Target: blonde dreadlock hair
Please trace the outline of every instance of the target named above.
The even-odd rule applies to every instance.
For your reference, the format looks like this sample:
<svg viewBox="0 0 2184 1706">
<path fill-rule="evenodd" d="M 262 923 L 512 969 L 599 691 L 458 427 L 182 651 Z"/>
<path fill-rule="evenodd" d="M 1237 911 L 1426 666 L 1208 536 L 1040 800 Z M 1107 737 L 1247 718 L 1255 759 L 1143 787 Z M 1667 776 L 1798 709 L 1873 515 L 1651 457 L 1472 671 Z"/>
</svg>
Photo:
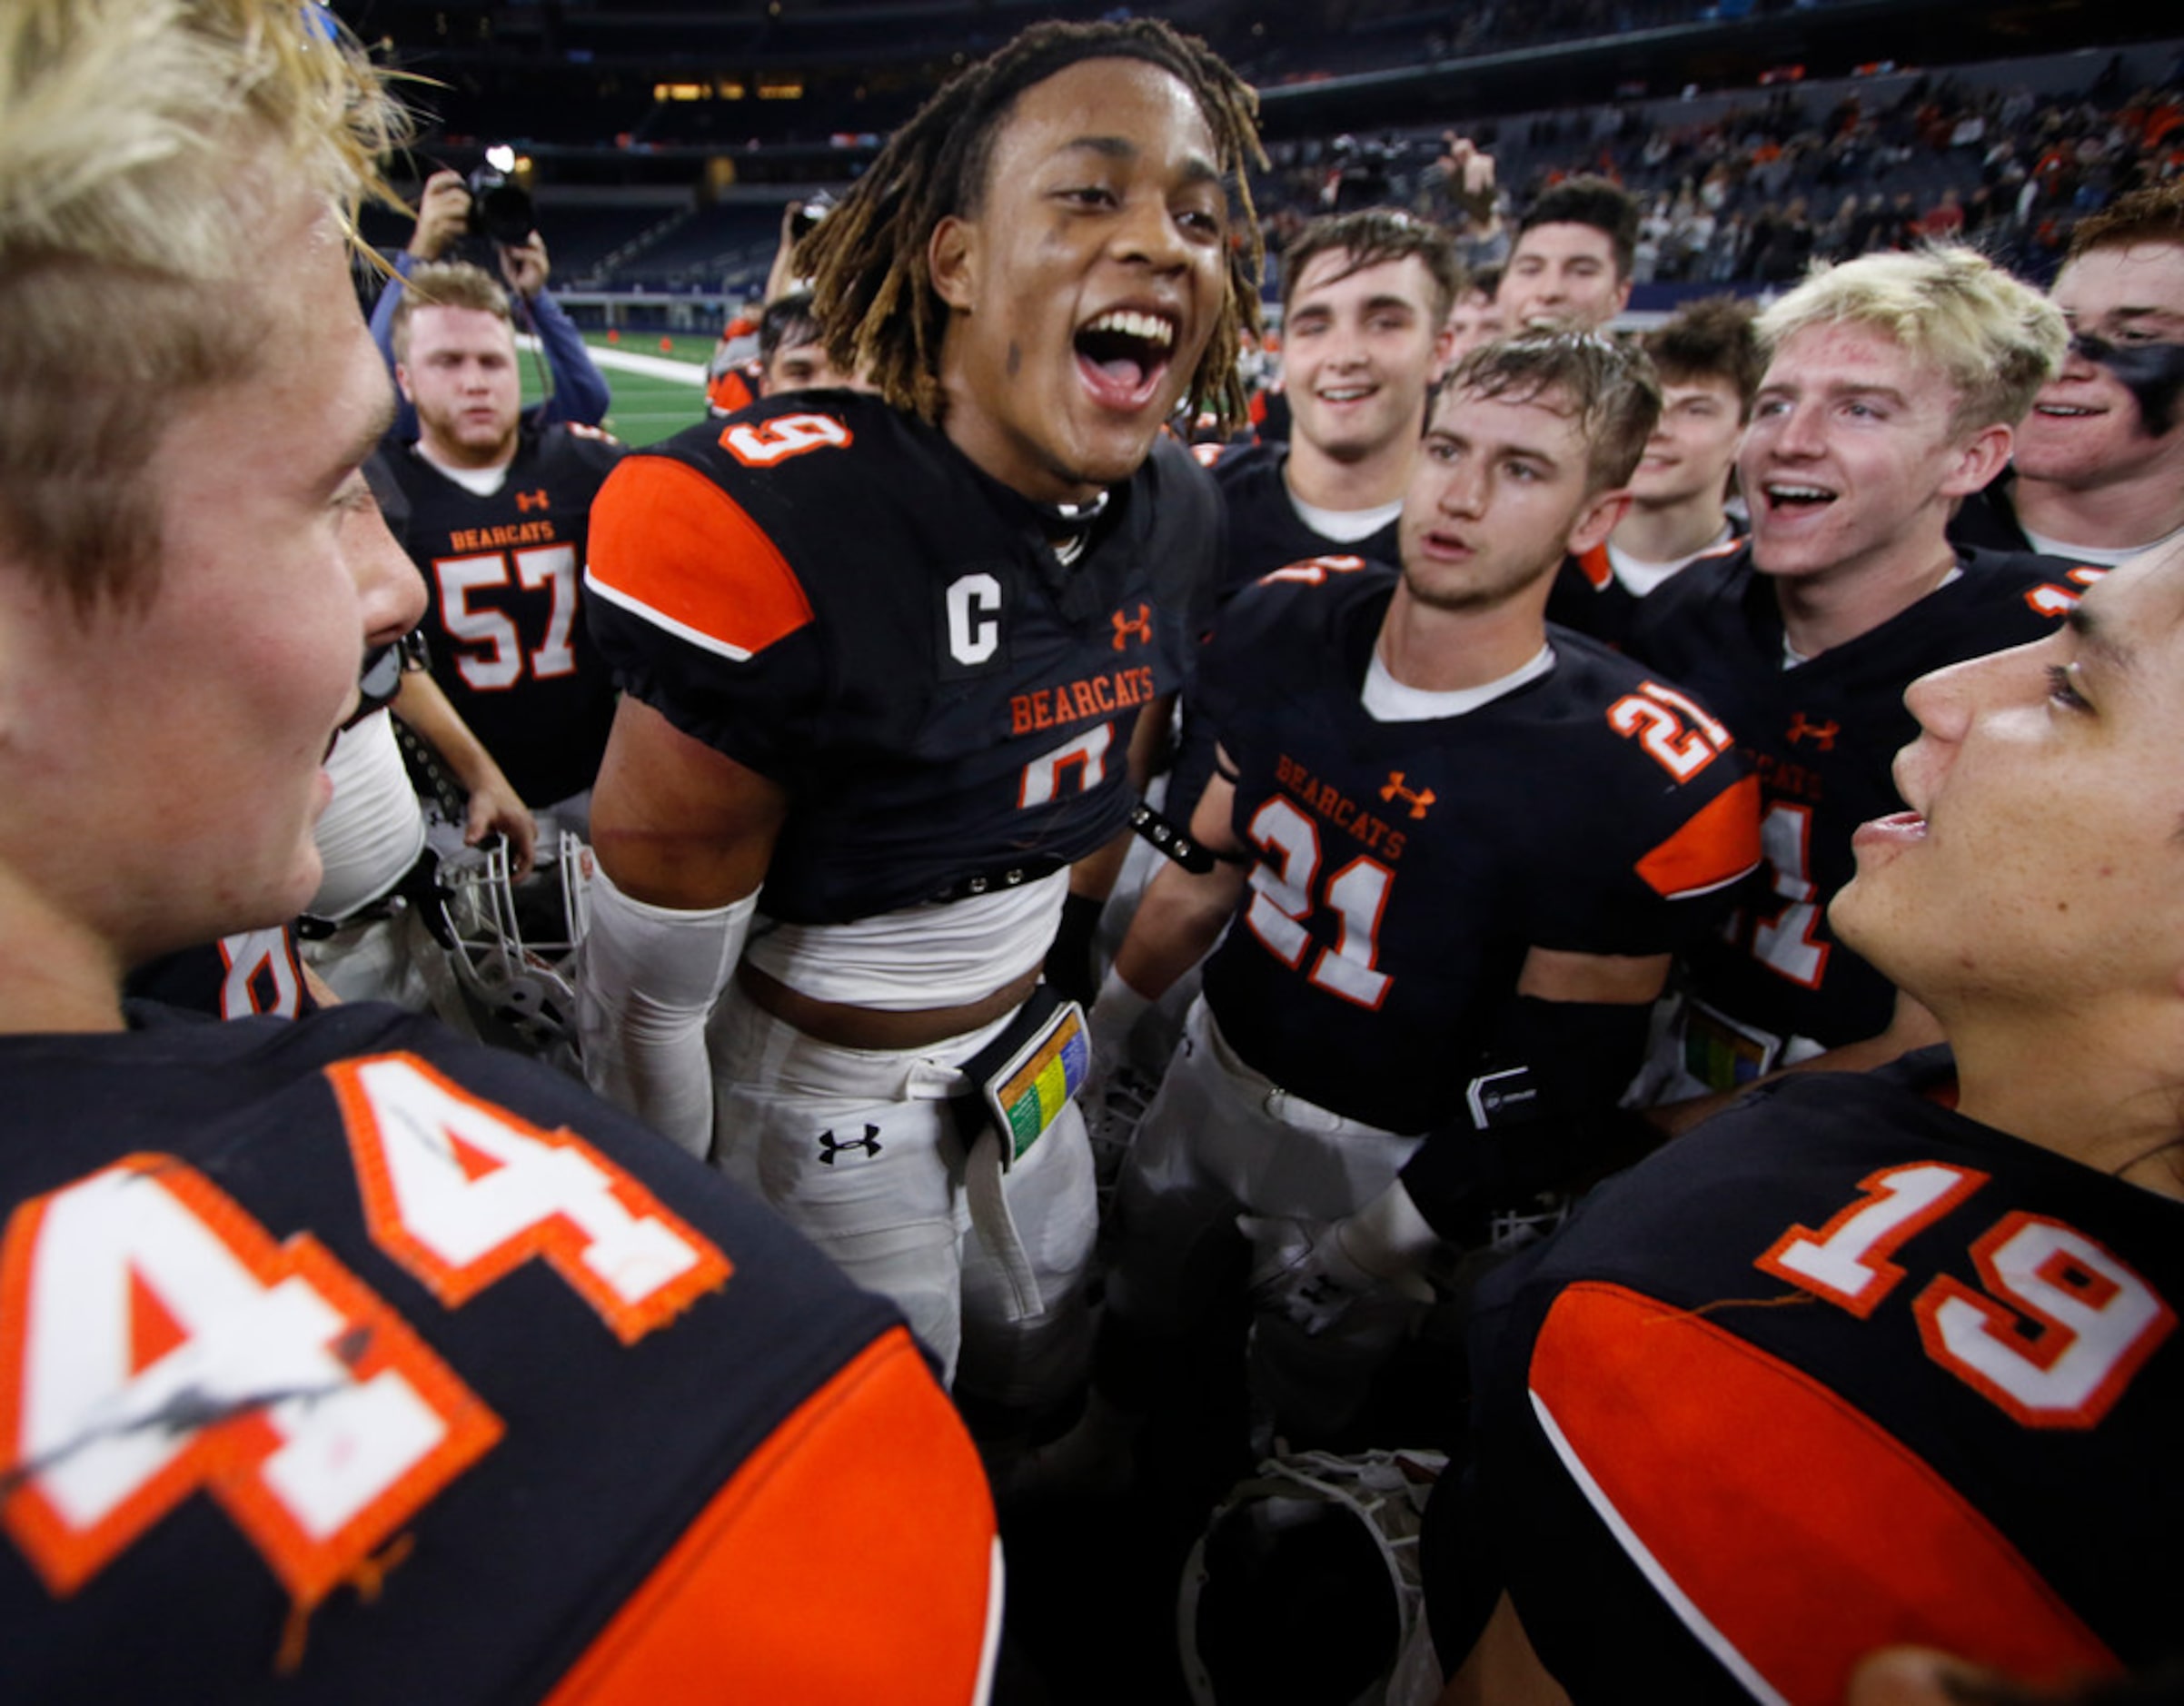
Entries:
<svg viewBox="0 0 2184 1706">
<path fill-rule="evenodd" d="M 993 140 L 1019 94 L 1072 64 L 1094 58 L 1135 58 L 1168 72 L 1188 87 L 1214 136 L 1219 170 L 1234 186 L 1241 239 L 1228 247 L 1228 291 L 1186 401 L 1193 414 L 1211 411 L 1227 429 L 1243 422 L 1246 398 L 1236 369 L 1242 332 L 1259 328 L 1257 286 L 1263 248 L 1244 173 L 1265 160 L 1256 134 L 1256 94 L 1204 44 L 1154 18 L 1116 23 L 1037 25 L 950 81 L 895 135 L 840 203 L 798 245 L 797 269 L 812 276 L 817 313 L 830 360 L 845 371 L 864 371 L 889 403 L 937 422 L 943 408 L 938 356 L 949 310 L 935 290 L 927 262 L 930 234 L 944 217 L 974 213 L 984 193 Z"/>
</svg>

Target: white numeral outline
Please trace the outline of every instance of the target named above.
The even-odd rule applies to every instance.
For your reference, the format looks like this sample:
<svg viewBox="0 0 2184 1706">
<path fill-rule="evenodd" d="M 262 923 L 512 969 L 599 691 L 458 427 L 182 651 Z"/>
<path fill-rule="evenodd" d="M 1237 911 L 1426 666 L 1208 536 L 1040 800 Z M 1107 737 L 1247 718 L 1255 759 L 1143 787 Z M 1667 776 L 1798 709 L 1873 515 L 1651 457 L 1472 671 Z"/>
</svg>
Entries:
<svg viewBox="0 0 2184 1706">
<path fill-rule="evenodd" d="M 1323 857 L 1316 824 L 1288 800 L 1278 796 L 1266 800 L 1254 815 L 1246 836 L 1275 862 L 1254 864 L 1247 879 L 1253 893 L 1244 918 L 1247 927 L 1271 955 L 1289 969 L 1300 969 L 1311 939 L 1305 925 L 1318 903 L 1337 914 L 1337 940 L 1334 948 L 1322 947 L 1306 977 L 1311 984 L 1355 1006 L 1376 1011 L 1385 1001 L 1393 977 L 1376 967 L 1378 929 L 1385 914 L 1395 873 L 1381 861 L 1361 853 L 1342 866 L 1326 882 L 1320 903 L 1311 894 Z"/>
</svg>

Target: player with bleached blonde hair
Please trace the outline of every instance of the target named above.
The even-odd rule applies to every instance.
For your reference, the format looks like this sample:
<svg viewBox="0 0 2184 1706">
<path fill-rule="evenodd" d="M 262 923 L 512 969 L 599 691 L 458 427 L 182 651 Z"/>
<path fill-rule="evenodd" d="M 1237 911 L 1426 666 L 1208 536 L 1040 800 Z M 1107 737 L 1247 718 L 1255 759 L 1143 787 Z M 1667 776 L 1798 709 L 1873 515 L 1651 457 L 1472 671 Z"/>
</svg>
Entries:
<svg viewBox="0 0 2184 1706">
<path fill-rule="evenodd" d="M 349 278 L 353 211 L 402 121 L 379 74 L 330 13 L 293 0 L 21 0 L 0 11 L 0 1631 L 11 1697 L 36 1699 L 664 1699 L 697 1675 L 747 1699 L 980 1700 L 999 1584 L 991 1505 L 971 1446 L 898 1320 L 723 1182 L 547 1066 L 475 1046 L 388 1006 L 209 1024 L 121 998 L 124 973 L 162 953 L 294 916 L 318 886 L 328 745 L 358 700 L 361 656 L 417 621 L 422 588 L 382 524 L 361 468 L 387 425 L 392 395 Z M 844 1632 L 807 1590 L 853 1574 L 883 1602 Z"/>
</svg>

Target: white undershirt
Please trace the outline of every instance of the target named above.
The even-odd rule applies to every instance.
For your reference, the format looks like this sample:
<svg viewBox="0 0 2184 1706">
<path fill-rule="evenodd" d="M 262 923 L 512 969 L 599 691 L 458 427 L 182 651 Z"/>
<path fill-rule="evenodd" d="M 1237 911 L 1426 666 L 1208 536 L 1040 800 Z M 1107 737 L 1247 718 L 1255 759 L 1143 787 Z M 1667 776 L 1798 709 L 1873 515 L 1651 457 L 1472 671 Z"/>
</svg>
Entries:
<svg viewBox="0 0 2184 1706">
<path fill-rule="evenodd" d="M 1291 491 L 1288 495 L 1295 511 L 1307 528 L 1327 539 L 1341 543 L 1355 543 L 1365 540 L 1397 520 L 1404 505 L 1401 499 L 1365 510 L 1330 510 L 1309 504 Z"/>
<path fill-rule="evenodd" d="M 417 447 L 419 457 L 448 479 L 481 499 L 497 495 L 506 482 L 512 461 L 490 468 L 480 469 L 452 466 L 433 456 L 421 441 Z"/>
<path fill-rule="evenodd" d="M 1028 883 L 949 903 L 925 903 L 846 923 L 816 925 L 756 922 L 744 956 L 757 968 L 809 998 L 882 1010 L 912 1010 L 961 1005 L 981 998 L 1041 964 L 1054 938 L 1067 892 L 1067 869 Z"/>
<path fill-rule="evenodd" d="M 1611 538 L 1605 550 L 1617 581 L 1634 597 L 1643 598 L 1698 558 L 1719 550 L 1733 538 L 1733 531 L 1725 520 L 1720 533 L 1698 550 L 1667 562 L 1655 562 L 1639 559 L 1618 547 Z"/>
<path fill-rule="evenodd" d="M 1465 714 L 1504 696 L 1552 670 L 1555 660 L 1552 648 L 1544 645 L 1534 658 L 1513 672 L 1480 687 L 1445 691 L 1422 689 L 1401 683 L 1388 672 L 1375 650 L 1361 695 L 1364 707 L 1375 721 L 1403 722 L 1441 719 Z"/>
<path fill-rule="evenodd" d="M 2184 528 L 2178 529 L 2158 540 L 2142 544 L 2121 547 L 2091 547 L 2057 540 L 2033 532 L 2027 527 L 2024 533 L 2033 550 L 2040 554 L 2067 559 L 2086 565 L 2112 568 L 2140 553 L 2164 546 L 2184 536 Z"/>
</svg>

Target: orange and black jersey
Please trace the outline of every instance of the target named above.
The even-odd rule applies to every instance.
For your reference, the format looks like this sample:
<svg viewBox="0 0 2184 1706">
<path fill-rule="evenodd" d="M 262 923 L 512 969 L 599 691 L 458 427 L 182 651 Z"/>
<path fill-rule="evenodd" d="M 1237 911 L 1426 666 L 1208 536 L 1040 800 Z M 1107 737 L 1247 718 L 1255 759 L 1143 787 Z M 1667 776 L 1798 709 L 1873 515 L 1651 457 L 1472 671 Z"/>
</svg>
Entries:
<svg viewBox="0 0 2184 1706">
<path fill-rule="evenodd" d="M 1222 500 L 1224 530 L 1221 565 L 1213 598 L 1216 610 L 1265 575 L 1286 566 L 1325 554 L 1348 554 L 1390 564 L 1399 560 L 1398 526 L 1392 522 L 1354 544 L 1331 539 L 1315 531 L 1298 514 L 1284 477 L 1290 445 L 1281 441 L 1270 441 L 1198 451 L 1201 461 L 1211 469 Z M 1175 822 L 1187 825 L 1214 769 L 1214 739 L 1204 717 L 1198 713 L 1186 682 L 1180 738 L 1168 784 L 1164 810 Z"/>
<path fill-rule="evenodd" d="M 1841 1701 L 1851 1666 L 1876 1648 L 1904 1643 L 1939 1649 L 2028 1682 L 2048 1684 L 2179 1657 L 2184 1492 L 2163 1472 L 2184 1407 L 2184 1348 L 2175 1326 L 2184 1291 L 2184 1206 L 1960 1116 L 1946 1105 L 1954 1068 L 1940 1048 L 1871 1075 L 1791 1075 L 1597 1190 L 1557 1237 L 1485 1282 L 1473 1329 L 1476 1464 L 1457 1523 L 1428 1538 L 1428 1557 L 1471 1555 L 1487 1582 L 1508 1592 L 1539 1657 L 1577 1701 L 1645 1697 L 1683 1701 Z M 1453 1665 L 1468 1640 L 1443 1591 L 1465 1574 L 1434 1568 L 1427 1584 L 1444 1657 Z"/>
<path fill-rule="evenodd" d="M 581 1701 L 594 1706 L 686 1698 L 695 1678 L 740 1699 L 977 1699 L 995 1573 L 993 1516 L 974 1449 L 889 1305 L 855 1289 L 770 1213 L 565 1077 L 382 1005 L 220 1025 L 139 1009 L 130 1034 L 0 1038 L 0 1184 L 9 1213 L 0 1241 L 0 1619 L 10 1697 L 41 1701 Z"/>
<path fill-rule="evenodd" d="M 1231 604 L 1200 665 L 1200 704 L 1237 769 L 1232 829 L 1255 858 L 1245 909 L 1205 970 L 1206 998 L 1239 1056 L 1304 1098 L 1373 1125 L 1407 1133 L 1446 1123 L 1462 1110 L 1464 1086 L 1514 1003 L 1523 959 L 1533 947 L 1604 956 L 1667 952 L 1719 919 L 1726 888 L 1758 861 L 1756 789 L 1726 730 L 1686 694 L 1583 638 L 1552 630 L 1553 670 L 1464 715 L 1405 722 L 1375 721 L 1359 697 L 1396 575 L 1353 559 L 1324 559 L 1276 572 Z"/>
<path fill-rule="evenodd" d="M 1890 770 L 1896 753 L 1919 732 L 1902 695 L 1916 678 L 1950 664 L 2043 638 L 2100 571 L 2033 555 L 1961 551 L 1961 574 L 1873 630 L 1786 670 L 1782 623 L 1772 583 L 1752 568 L 1749 546 L 1732 557 L 1695 563 L 1641 602 L 1626 650 L 1690 688 L 1730 726 L 1761 774 L 1768 868 L 1750 885 L 1729 937 L 1700 945 L 1692 955 L 1693 990 L 1712 1007 L 1778 1039 L 1803 1036 L 1831 1047 L 1879 1034 L 1893 1015 L 1894 989 L 1882 976 L 1832 937 L 1825 907 L 1855 872 L 1850 840 L 1858 824 L 1905 808 Z"/>
<path fill-rule="evenodd" d="M 1397 527 L 1394 521 L 1365 539 L 1351 542 L 1335 541 L 1315 531 L 1298 514 L 1284 477 L 1290 447 L 1286 441 L 1269 441 L 1223 449 L 1209 465 L 1222 497 L 1226 523 L 1226 541 L 1216 596 L 1222 604 L 1262 577 L 1286 565 L 1326 553 L 1348 553 L 1391 564 L 1399 559 Z"/>
<path fill-rule="evenodd" d="M 490 497 L 479 497 L 423 461 L 415 443 L 384 445 L 366 469 L 391 527 L 424 577 L 432 602 L 424 623 L 434 679 L 527 804 L 544 806 L 591 787 L 612 719 L 614 689 L 588 632 L 581 587 L 591 507 L 601 483 L 624 451 L 620 442 L 589 427 L 526 425 L 501 488 Z"/>
<path fill-rule="evenodd" d="M 228 1019 L 264 1015 L 290 1019 L 319 1009 L 304 979 L 293 927 L 285 927 L 236 933 L 210 945 L 179 950 L 133 970 L 126 981 L 125 993 L 130 997 Z"/>
<path fill-rule="evenodd" d="M 1066 567 L 1047 541 L 1045 512 L 982 473 L 938 431 L 860 393 L 806 392 L 767 402 L 630 457 L 606 486 L 595 515 L 588 584 L 593 629 L 622 686 L 682 730 L 782 786 L 789 802 L 759 904 L 769 917 L 799 923 L 845 922 L 958 892 L 969 881 L 1058 868 L 1118 834 L 1132 805 L 1125 758 L 1139 708 L 1178 685 L 1207 582 L 1218 518 L 1209 481 L 1184 447 L 1164 437 L 1136 476 L 1113 490 L 1080 554 Z"/>
<path fill-rule="evenodd" d="M 1950 524 L 1948 536 L 1956 546 L 2003 551 L 2031 552 L 2036 549 L 2016 515 L 2013 498 L 2016 475 L 2013 468 L 2005 468 L 1987 487 L 1962 501 Z"/>
<path fill-rule="evenodd" d="M 1605 542 L 1583 553 L 1567 555 L 1558 570 L 1546 610 L 1547 620 L 1623 650 L 1643 599 L 1625 585 L 1615 571 Z M 1732 536 L 1728 541 L 1695 554 L 1684 566 L 1736 553 L 1749 530 L 1742 518 L 1731 517 Z"/>
</svg>

